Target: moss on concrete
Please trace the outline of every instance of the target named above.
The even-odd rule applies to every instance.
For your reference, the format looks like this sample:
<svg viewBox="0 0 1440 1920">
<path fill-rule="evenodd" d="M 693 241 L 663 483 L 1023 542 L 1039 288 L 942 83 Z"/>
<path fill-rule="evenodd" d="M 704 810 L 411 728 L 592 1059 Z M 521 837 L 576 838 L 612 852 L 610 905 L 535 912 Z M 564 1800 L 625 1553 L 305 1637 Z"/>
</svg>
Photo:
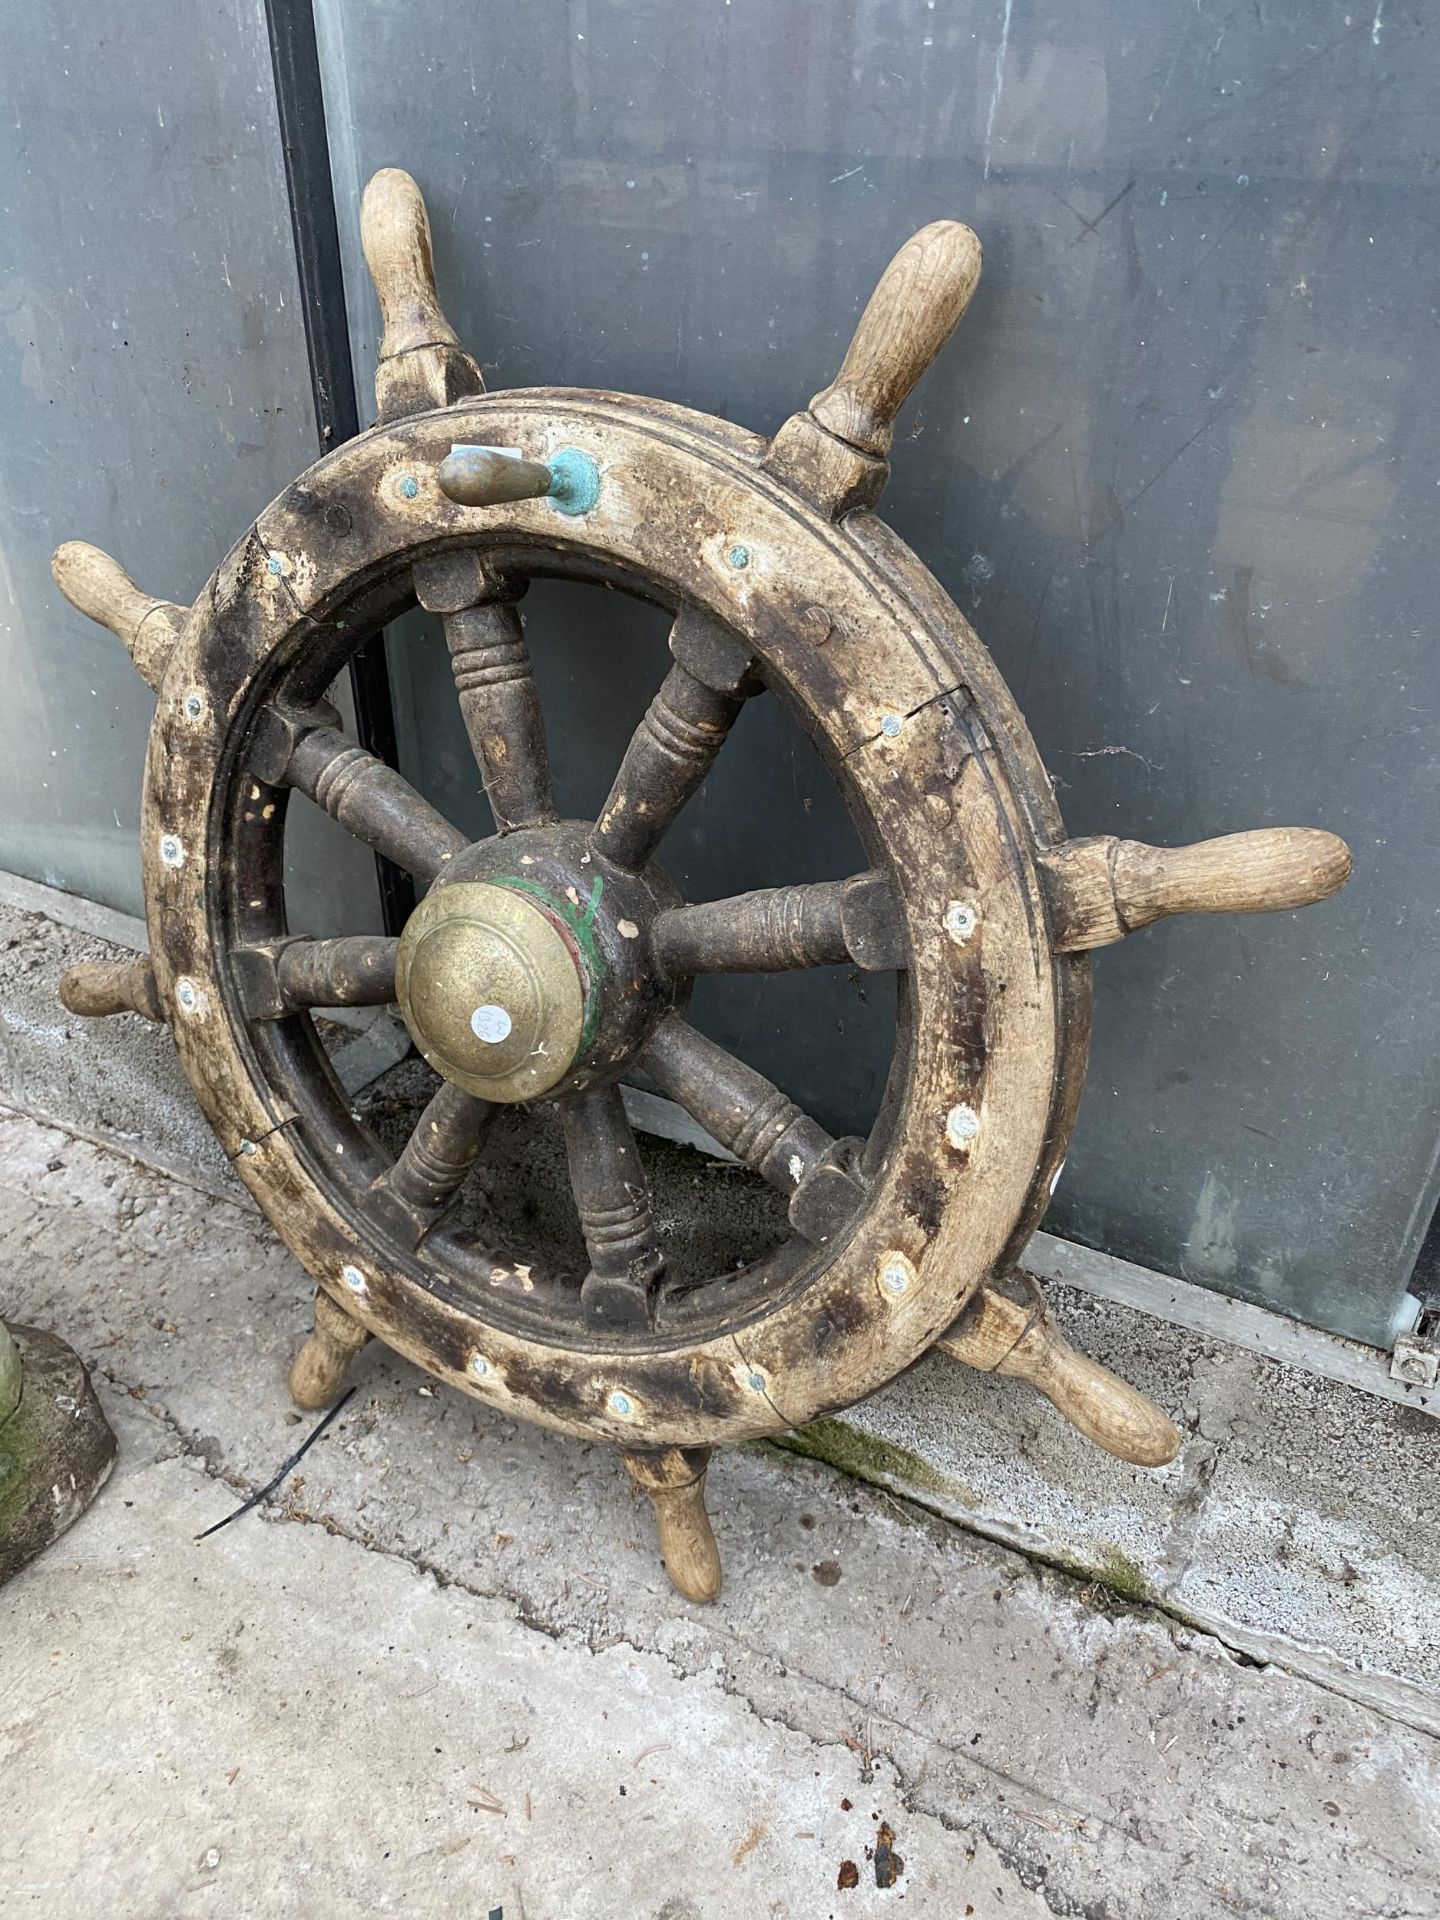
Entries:
<svg viewBox="0 0 1440 1920">
<path fill-rule="evenodd" d="M 1093 1570 L 1093 1577 L 1118 1597 L 1135 1604 L 1150 1602 L 1154 1597 L 1150 1586 L 1138 1564 L 1118 1549 L 1111 1548 L 1106 1551 L 1098 1568 Z"/>
<path fill-rule="evenodd" d="M 19 1352 L 7 1328 L 0 1322 L 0 1428 L 9 1419 L 19 1405 L 22 1388 L 22 1371 Z"/>
<path fill-rule="evenodd" d="M 969 1487 L 946 1476 L 924 1458 L 892 1442 L 867 1434 L 842 1419 L 831 1417 L 775 1437 L 774 1444 L 787 1451 L 821 1461 L 856 1479 L 910 1493 L 918 1503 L 936 1512 L 936 1502 L 945 1503 L 940 1517 L 953 1517 L 953 1508 L 975 1509 L 981 1504 Z M 1100 1586 L 1124 1604 L 1170 1605 L 1151 1586 L 1138 1562 L 1115 1547 L 1108 1547 L 1091 1560 L 1068 1554 L 1058 1559 L 1029 1552 L 1026 1557 L 1046 1560 L 1080 1581 Z"/>
<path fill-rule="evenodd" d="M 962 1484 L 948 1478 L 920 1456 L 892 1442 L 876 1438 L 837 1418 L 825 1418 L 777 1437 L 776 1444 L 789 1451 L 824 1462 L 856 1478 L 883 1485 L 893 1484 L 922 1496 L 927 1495 L 971 1509 L 978 1504 L 974 1494 Z"/>
<path fill-rule="evenodd" d="M 28 1494 L 32 1472 L 37 1464 L 39 1451 L 32 1421 L 25 1419 L 23 1409 L 0 1425 L 0 1534 L 4 1533 L 20 1511 Z"/>
<path fill-rule="evenodd" d="M 77 1355 L 53 1334 L 30 1328 L 14 1330 L 24 1369 L 23 1390 L 17 1407 L 0 1426 L 0 1585 L 55 1539 L 84 1511 L 108 1475 L 115 1455 L 115 1440 Z"/>
</svg>

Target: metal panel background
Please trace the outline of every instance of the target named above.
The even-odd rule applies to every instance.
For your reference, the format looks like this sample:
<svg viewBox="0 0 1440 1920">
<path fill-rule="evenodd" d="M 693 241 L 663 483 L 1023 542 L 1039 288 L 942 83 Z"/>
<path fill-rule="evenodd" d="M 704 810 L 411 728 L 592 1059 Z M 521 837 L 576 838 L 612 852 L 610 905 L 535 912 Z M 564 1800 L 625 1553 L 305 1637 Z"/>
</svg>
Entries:
<svg viewBox="0 0 1440 1920">
<path fill-rule="evenodd" d="M 55 5 L 0 10 L 0 444 L 0 866 L 132 912 L 141 909 L 137 828 L 143 753 L 153 700 L 117 641 L 64 606 L 49 576 L 49 553 L 62 538 L 83 537 L 114 553 L 148 591 L 189 600 L 256 512 L 315 454 L 315 436 L 263 11 L 257 0 L 196 7 L 179 0 L 135 0 L 111 10 L 60 0 Z M 290 882 L 296 922 L 363 927 L 374 921 L 374 861 L 303 802 Z"/>
<path fill-rule="evenodd" d="M 863 297 L 896 243 L 927 218 L 959 214 L 981 232 L 987 270 L 970 317 L 903 421 L 886 513 L 972 616 L 1020 698 L 1056 779 L 1069 827 L 1173 842 L 1271 821 L 1327 824 L 1352 840 L 1358 877 L 1334 903 L 1284 919 L 1170 922 L 1100 957 L 1095 1057 L 1071 1161 L 1047 1224 L 1056 1231 L 1380 1343 L 1407 1317 L 1403 1288 L 1435 1194 L 1437 1003 L 1434 963 L 1437 679 L 1430 611 L 1437 560 L 1434 114 L 1440 32 L 1420 11 L 1142 0 L 833 0 L 574 0 L 566 6 L 320 0 L 319 20 L 358 367 L 372 365 L 377 321 L 355 244 L 358 187 L 376 165 L 405 164 L 428 192 L 445 304 L 495 385 L 573 382 L 655 393 L 770 429 L 831 376 Z M 849 856 L 818 777 L 773 721 L 754 715 L 684 826 L 675 866 L 700 895 L 845 869 Z M 833 1121 L 864 1119 L 886 1026 L 841 977 L 738 985 L 708 997 L 706 1023 Z M 662 664 L 656 636 L 552 593 L 532 596 L 531 634 L 574 804 L 592 805 Z M 441 801 L 474 809 L 474 786 L 437 653 L 415 639 L 397 662 L 411 771 Z"/>
</svg>

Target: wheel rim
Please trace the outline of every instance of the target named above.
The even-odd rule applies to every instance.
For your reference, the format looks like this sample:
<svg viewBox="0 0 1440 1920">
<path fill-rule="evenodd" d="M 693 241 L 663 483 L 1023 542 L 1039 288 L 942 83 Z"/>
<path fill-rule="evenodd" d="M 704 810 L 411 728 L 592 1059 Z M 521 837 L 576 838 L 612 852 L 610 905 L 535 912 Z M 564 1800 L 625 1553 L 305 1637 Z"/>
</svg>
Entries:
<svg viewBox="0 0 1440 1920">
<path fill-rule="evenodd" d="M 179 864 L 160 863 L 149 911 L 156 964 L 178 1007 L 176 1041 L 212 1123 L 256 1197 L 303 1262 L 378 1334 L 443 1376 L 532 1419 L 633 1444 L 699 1443 L 790 1427 L 875 1389 L 927 1347 L 1013 1240 L 1028 1231 L 1062 1152 L 1083 1046 L 1083 963 L 1052 957 L 1029 849 L 1049 803 L 1027 760 L 1028 735 L 973 636 L 900 543 L 828 523 L 758 472 L 759 441 L 737 430 L 658 403 L 545 392 L 487 397 L 371 433 L 321 462 L 282 495 L 220 569 L 186 626 L 162 688 L 147 776 L 145 835 L 179 844 Z M 908 950 L 892 1091 L 868 1160 L 869 1197 L 834 1244 L 787 1256 L 713 1326 L 662 1327 L 641 1337 L 547 1327 L 532 1294 L 490 1310 L 384 1240 L 353 1195 L 386 1169 L 330 1091 L 309 1020 L 272 1022 L 258 1044 L 233 983 L 232 952 L 272 936 L 284 788 L 240 788 L 256 714 L 266 702 L 315 700 L 359 638 L 408 599 L 408 569 L 465 543 L 497 573 L 546 571 L 606 579 L 721 622 L 756 654 L 771 688 L 801 713 L 849 798 L 866 846 L 897 887 Z M 434 484 L 440 462 L 461 439 L 520 447 L 536 460 L 577 445 L 598 460 L 603 483 L 594 509 L 572 519 L 541 500 L 475 510 L 453 506 Z M 976 931 L 959 938 L 945 918 L 957 904 L 976 913 Z"/>
</svg>

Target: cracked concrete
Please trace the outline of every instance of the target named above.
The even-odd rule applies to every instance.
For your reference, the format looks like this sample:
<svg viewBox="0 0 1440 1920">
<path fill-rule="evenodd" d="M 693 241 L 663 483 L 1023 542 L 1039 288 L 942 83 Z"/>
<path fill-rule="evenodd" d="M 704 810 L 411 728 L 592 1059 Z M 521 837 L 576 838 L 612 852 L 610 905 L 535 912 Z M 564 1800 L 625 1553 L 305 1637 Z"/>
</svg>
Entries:
<svg viewBox="0 0 1440 1920">
<path fill-rule="evenodd" d="M 192 1537 L 269 1477 L 306 1431 L 285 1396 L 284 1370 L 307 1319 L 309 1284 L 258 1215 L 28 1118 L 0 1114 L 0 1242 L 6 1254 L 4 1312 L 61 1329 L 91 1365 L 122 1444 L 121 1462 L 97 1508 L 0 1595 L 0 1762 L 9 1791 L 0 1844 L 5 1909 L 66 1916 L 83 1897 L 119 1914 L 494 1911 L 533 1920 L 873 1914 L 901 1897 L 919 1914 L 1145 1916 L 1435 1915 L 1440 1869 L 1440 1745 L 1426 1733 L 1293 1673 L 1235 1658 L 1219 1641 L 807 1460 L 764 1447 L 723 1453 L 710 1476 L 727 1591 L 708 1611 L 678 1601 L 656 1560 L 649 1510 L 606 1452 L 508 1422 L 372 1346 L 356 1365 L 357 1396 L 268 1505 L 200 1544 Z M 906 1867 L 897 1888 L 877 1888 L 872 1851 L 883 1820 Z M 1186 1471 L 1220 1472 L 1225 1454 L 1205 1452 Z M 856 1863 L 856 1888 L 836 1887 L 843 1860 Z"/>
<path fill-rule="evenodd" d="M 31 1627 L 5 1685 L 5 1777 L 48 1791 L 27 1793 L 0 1840 L 7 1910 L 59 1914 L 87 1895 L 119 1914 L 300 1913 L 507 1911 L 521 1920 L 616 1914 L 704 1915 L 710 1888 L 772 1915 L 825 1912 L 843 1858 L 865 1868 L 843 1911 L 876 1914 L 886 1902 L 866 1853 L 886 1819 L 907 1869 L 898 1890 L 924 1909 L 1017 1917 L 1046 1911 L 986 1842 L 905 1812 L 893 1764 L 880 1760 L 867 1783 L 851 1750 L 762 1722 L 708 1670 L 691 1675 L 620 1640 L 595 1648 L 526 1631 L 511 1605 L 417 1573 L 410 1564 L 319 1528 L 273 1522 L 198 1553 L 191 1534 L 226 1511 L 232 1497 L 138 1412 L 119 1410 L 127 1467 L 118 1488 L 66 1550 L 29 1570 L 11 1600 Z"/>
<path fill-rule="evenodd" d="M 1431 1520 L 1440 1451 L 1440 1424 L 1428 1416 L 1052 1283 L 1045 1287 L 1061 1326 L 1085 1349 L 1167 1407 L 1185 1438 L 1173 1465 L 1155 1473 L 1129 1468 L 1090 1447 L 1019 1383 L 991 1379 L 968 1391 L 941 1358 L 929 1358 L 885 1391 L 850 1411 L 826 1455 L 1005 1543 L 1060 1563 L 1099 1570 L 1124 1590 L 1218 1634 L 1235 1650 L 1286 1664 L 1429 1731 L 1440 1732 L 1440 1538 Z"/>
<path fill-rule="evenodd" d="M 59 1005 L 56 986 L 65 969 L 81 961 L 124 959 L 130 950 L 123 938 L 144 944 L 143 925 L 120 915 L 0 875 L 0 1082 L 6 1102 L 92 1138 L 100 1138 L 221 1194 L 239 1185 L 192 1094 L 167 1029 L 132 1015 L 104 1021 L 77 1020 Z M 95 930 L 60 925 L 39 907 L 48 899 L 60 911 L 93 914 Z"/>
<path fill-rule="evenodd" d="M 1126 1468 L 1083 1441 L 1022 1383 L 977 1376 L 935 1355 L 863 1405 L 811 1432 L 807 1444 L 847 1470 L 1030 1555 L 1093 1575 L 1219 1637 L 1233 1650 L 1286 1664 L 1424 1730 L 1440 1733 L 1440 1532 L 1428 1522 L 1440 1460 L 1440 1419 L 1052 1280 L 1045 1286 L 1063 1328 L 1175 1415 L 1186 1439 L 1177 1462 L 1158 1474 Z M 223 1197 L 244 1196 L 191 1097 L 167 1033 L 128 1016 L 98 1023 L 65 1019 L 54 1004 L 55 982 L 65 964 L 118 953 L 133 923 L 85 903 L 0 875 L 0 1067 L 14 1103 L 90 1138 L 98 1135 Z M 784 1230 L 783 1201 L 760 1181 L 650 1140 L 644 1147 L 670 1270 L 699 1278 L 765 1252 Z M 551 1202 L 566 1183 L 557 1129 L 512 1115 L 467 1188 L 470 1203 L 515 1251 L 533 1248 L 583 1270 L 584 1252 L 572 1214 Z M 434 1083 L 414 1060 L 391 1071 L 357 1103 L 376 1132 L 398 1151 Z M 1094 1257 L 1054 1241 L 1036 1255 L 1069 1273 Z"/>
</svg>

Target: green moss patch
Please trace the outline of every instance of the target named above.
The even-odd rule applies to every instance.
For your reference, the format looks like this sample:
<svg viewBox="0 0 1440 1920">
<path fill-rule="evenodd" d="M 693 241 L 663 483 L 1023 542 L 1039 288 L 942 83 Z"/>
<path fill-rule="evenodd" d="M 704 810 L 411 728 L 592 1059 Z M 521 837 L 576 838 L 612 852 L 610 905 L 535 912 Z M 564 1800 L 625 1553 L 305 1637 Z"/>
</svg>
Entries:
<svg viewBox="0 0 1440 1920">
<path fill-rule="evenodd" d="M 969 1488 L 947 1477 L 920 1456 L 892 1442 L 876 1438 L 832 1416 L 775 1437 L 771 1445 L 822 1462 L 854 1478 L 913 1495 L 918 1504 L 935 1511 L 935 1503 L 942 1500 L 948 1508 L 976 1509 L 981 1503 Z M 1104 1589 L 1118 1601 L 1131 1605 L 1169 1605 L 1157 1597 L 1138 1563 L 1117 1548 L 1108 1548 L 1093 1562 L 1070 1555 L 1053 1556 L 1020 1547 L 1013 1549 L 1045 1564 L 1055 1566 L 1081 1582 Z"/>
<path fill-rule="evenodd" d="M 832 1416 L 777 1437 L 775 1443 L 786 1450 L 822 1461 L 856 1478 L 883 1485 L 892 1483 L 972 1509 L 979 1503 L 966 1487 L 949 1479 L 921 1457 L 892 1442 L 876 1438 Z"/>
<path fill-rule="evenodd" d="M 1094 1576 L 1108 1589 L 1121 1598 L 1135 1604 L 1148 1603 L 1152 1598 L 1150 1586 L 1138 1564 L 1124 1553 L 1112 1548 L 1108 1550 Z"/>
</svg>

